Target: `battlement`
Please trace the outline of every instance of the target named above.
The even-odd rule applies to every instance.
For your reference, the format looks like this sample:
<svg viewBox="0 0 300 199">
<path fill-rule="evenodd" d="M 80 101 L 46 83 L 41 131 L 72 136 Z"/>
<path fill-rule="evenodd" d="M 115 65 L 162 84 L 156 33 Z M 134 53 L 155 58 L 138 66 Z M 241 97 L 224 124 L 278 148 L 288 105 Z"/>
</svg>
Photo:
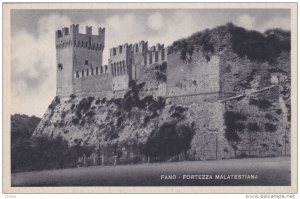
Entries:
<svg viewBox="0 0 300 199">
<path fill-rule="evenodd" d="M 103 65 L 99 67 L 94 67 L 90 64 L 88 65 L 83 65 L 77 66 L 75 70 L 74 71 L 74 78 L 81 78 L 85 77 L 94 76 L 105 74 L 108 74 L 109 70 L 108 69 L 108 65 Z"/>
<path fill-rule="evenodd" d="M 166 61 L 167 50 L 166 49 L 164 46 L 164 44 L 157 43 L 156 46 L 153 46 L 149 48 L 147 53 L 146 56 L 146 65 L 150 65 L 159 62 Z"/>
<path fill-rule="evenodd" d="M 79 30 L 79 24 L 73 24 L 69 26 L 71 27 L 65 27 L 60 30 L 57 30 L 56 33 L 56 37 L 57 39 L 70 35 L 76 35 L 80 34 L 83 35 L 87 35 L 100 36 L 104 34 L 105 34 L 105 28 L 98 27 L 98 35 L 93 35 L 92 32 L 92 26 L 86 26 L 85 33 L 80 33 Z"/>
<path fill-rule="evenodd" d="M 110 57 L 112 57 L 118 55 L 122 55 L 122 54 L 126 55 L 127 51 L 128 53 L 130 49 L 131 49 L 132 45 L 128 45 L 126 42 L 125 44 L 117 46 L 118 47 L 114 47 L 110 49 Z"/>
<path fill-rule="evenodd" d="M 93 35 L 92 32 L 92 26 L 86 26 L 86 30 L 85 33 L 80 33 L 79 30 L 79 25 L 77 24 L 74 24 L 70 25 L 70 28 L 66 27 L 56 31 L 56 48 L 75 47 L 82 48 L 86 48 L 89 50 L 103 51 L 104 47 L 105 33 L 105 28 L 98 28 L 98 35 Z"/>
</svg>

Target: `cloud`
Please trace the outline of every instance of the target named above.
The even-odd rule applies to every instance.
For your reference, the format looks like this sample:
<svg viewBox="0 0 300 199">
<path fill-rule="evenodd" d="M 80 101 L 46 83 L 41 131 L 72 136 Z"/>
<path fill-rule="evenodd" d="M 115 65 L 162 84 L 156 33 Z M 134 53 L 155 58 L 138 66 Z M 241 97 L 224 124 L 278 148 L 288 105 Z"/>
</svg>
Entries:
<svg viewBox="0 0 300 199">
<path fill-rule="evenodd" d="M 285 30 L 289 30 L 291 29 L 290 22 L 290 18 L 288 17 L 280 16 L 276 16 L 269 19 L 265 21 L 263 20 L 257 20 L 255 17 L 248 14 L 241 14 L 237 19 L 236 24 L 250 30 L 256 30 L 262 32 L 267 31 L 265 30 L 276 28 L 280 28 Z"/>
<path fill-rule="evenodd" d="M 38 22 L 37 29 L 37 37 L 24 30 L 21 30 L 12 35 L 11 41 L 11 57 L 12 55 L 11 64 L 11 71 L 12 105 L 11 109 L 12 113 L 25 113 L 27 114 L 41 116 L 55 95 L 56 75 L 56 56 L 54 43 L 55 41 L 54 33 L 56 29 L 59 29 L 66 25 L 72 23 L 68 17 L 54 14 L 49 16 L 41 18 Z"/>
<path fill-rule="evenodd" d="M 263 32 L 267 30 L 267 29 L 280 28 L 286 30 L 290 30 L 291 28 L 291 22 L 289 17 L 273 17 L 273 18 L 267 21 L 258 27 L 258 31 L 259 30 Z"/>
<path fill-rule="evenodd" d="M 145 36 L 147 34 L 147 30 L 146 26 L 142 21 L 137 18 L 135 14 L 129 13 L 119 15 L 113 15 L 108 17 L 101 22 L 100 23 L 95 20 L 90 19 L 80 23 L 80 30 L 83 31 L 84 27 L 87 25 L 93 26 L 93 34 L 97 34 L 97 27 L 105 27 L 105 48 L 103 54 L 103 64 L 107 64 L 109 57 L 109 49 L 116 46 L 127 43 L 135 43 L 141 40 L 146 39 Z"/>
<path fill-rule="evenodd" d="M 149 27 L 150 28 L 153 30 L 157 31 L 161 29 L 164 25 L 164 21 L 162 20 L 164 20 L 162 14 L 158 12 L 156 12 L 152 14 L 148 17 L 147 24 Z"/>
<path fill-rule="evenodd" d="M 256 25 L 256 21 L 255 17 L 251 16 L 248 14 L 242 14 L 242 15 L 238 17 L 237 22 L 238 25 L 243 27 L 247 29 L 255 29 Z"/>
</svg>

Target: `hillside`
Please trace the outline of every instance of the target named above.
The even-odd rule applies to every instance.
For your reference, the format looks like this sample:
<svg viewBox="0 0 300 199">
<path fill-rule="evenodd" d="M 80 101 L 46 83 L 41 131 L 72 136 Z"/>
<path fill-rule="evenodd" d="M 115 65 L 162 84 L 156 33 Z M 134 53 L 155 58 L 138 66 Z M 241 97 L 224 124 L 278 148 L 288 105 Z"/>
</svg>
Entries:
<svg viewBox="0 0 300 199">
<path fill-rule="evenodd" d="M 210 30 L 205 30 L 194 34 L 188 38 L 179 40 L 173 43 L 168 49 L 167 83 L 171 81 L 169 75 L 170 71 L 183 67 L 186 73 L 193 77 L 194 68 L 214 66 L 216 80 L 206 76 L 198 81 L 182 77 L 173 81 L 177 91 L 184 90 L 189 95 L 201 85 L 207 85 L 214 83 L 219 93 L 208 97 L 198 96 L 186 97 L 185 102 L 197 97 L 197 103 L 177 103 L 176 100 L 141 95 L 140 91 L 146 86 L 144 82 L 131 82 L 129 91 L 121 98 L 106 99 L 93 96 L 80 96 L 72 95 L 66 98 L 55 97 L 34 133 L 35 137 L 45 136 L 51 139 L 61 136 L 72 146 L 91 147 L 89 151 L 79 153 L 80 156 L 84 154 L 88 156 L 95 154 L 104 156 L 101 161 L 105 160 L 106 164 L 152 161 L 200 160 L 256 156 L 280 156 L 286 154 L 289 149 L 289 137 L 290 119 L 290 33 L 282 30 L 269 30 L 264 33 L 249 31 L 231 24 L 227 24 Z M 78 157 L 73 157 L 72 161 L 76 161 Z"/>
</svg>

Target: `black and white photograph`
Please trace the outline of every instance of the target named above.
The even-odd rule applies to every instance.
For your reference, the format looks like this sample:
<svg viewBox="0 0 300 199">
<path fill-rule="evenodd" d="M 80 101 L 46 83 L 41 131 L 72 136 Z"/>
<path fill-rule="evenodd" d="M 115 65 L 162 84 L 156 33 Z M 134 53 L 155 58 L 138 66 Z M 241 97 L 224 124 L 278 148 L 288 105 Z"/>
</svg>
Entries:
<svg viewBox="0 0 300 199">
<path fill-rule="evenodd" d="M 3 96 L 9 103 L 5 105 L 7 118 L 3 134 L 3 141 L 9 148 L 3 149 L 5 166 L 9 180 L 4 182 L 10 191 L 25 188 L 53 188 L 60 194 L 59 187 L 101 188 L 106 187 L 124 188 L 163 187 L 191 187 L 200 192 L 207 187 L 242 187 L 246 188 L 283 187 L 291 189 L 297 182 L 293 157 L 297 157 L 297 140 L 296 108 L 292 101 L 297 95 L 296 87 L 292 87 L 297 64 L 292 56 L 297 49 L 293 41 L 296 37 L 294 30 L 298 23 L 292 24 L 297 4 L 273 4 L 237 7 L 203 7 L 199 4 L 178 4 L 176 8 L 170 4 L 153 5 L 145 3 L 139 8 L 137 4 L 97 4 L 93 7 L 83 3 L 67 9 L 67 4 L 55 7 L 39 5 L 16 8 L 7 2 L 4 6 L 9 16 L 6 23 L 9 27 L 7 49 L 3 45 L 3 51 L 9 55 L 3 67 L 9 84 L 9 92 Z"/>
</svg>

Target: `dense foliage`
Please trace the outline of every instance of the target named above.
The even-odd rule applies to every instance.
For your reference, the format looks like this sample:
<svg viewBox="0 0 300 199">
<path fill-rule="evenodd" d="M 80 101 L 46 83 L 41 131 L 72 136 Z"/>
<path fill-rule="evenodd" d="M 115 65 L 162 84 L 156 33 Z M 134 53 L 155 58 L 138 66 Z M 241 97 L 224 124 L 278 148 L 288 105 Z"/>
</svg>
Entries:
<svg viewBox="0 0 300 199">
<path fill-rule="evenodd" d="M 238 132 L 240 132 L 244 130 L 245 129 L 245 125 L 242 122 L 247 120 L 246 116 L 242 115 L 241 113 L 230 111 L 226 111 L 224 115 L 225 125 L 226 127 L 225 132 L 225 136 L 227 140 L 232 141 L 239 141 L 240 139 L 238 135 Z"/>
<path fill-rule="evenodd" d="M 40 118 L 33 116 L 30 117 L 26 115 L 25 115 L 16 114 L 11 116 L 11 142 L 12 146 L 16 143 L 20 142 L 31 137 L 32 134 L 35 129 L 39 123 L 40 122 Z"/>
<path fill-rule="evenodd" d="M 191 127 L 184 125 L 178 125 L 174 122 L 167 122 L 162 125 L 156 130 L 153 131 L 147 141 L 145 146 L 144 153 L 149 156 L 155 159 L 155 158 L 161 161 L 171 157 L 187 150 L 190 148 L 190 143 L 195 133 Z"/>
<path fill-rule="evenodd" d="M 93 147 L 85 147 L 78 144 L 69 148 L 68 142 L 61 137 L 52 138 L 46 137 L 33 137 L 23 141 L 12 147 L 11 156 L 11 168 L 12 172 L 17 172 L 37 170 L 50 169 L 57 169 L 69 167 L 74 167 L 77 163 L 78 158 L 84 154 L 88 155 L 92 153 Z"/>
<path fill-rule="evenodd" d="M 227 43 L 227 47 L 232 48 L 233 52 L 242 58 L 246 57 L 252 61 L 259 61 L 263 62 L 266 61 L 271 63 L 276 61 L 276 58 L 283 52 L 289 52 L 291 47 L 290 39 L 291 36 L 290 31 L 286 31 L 279 29 L 272 29 L 268 30 L 263 33 L 257 31 L 251 30 L 247 30 L 241 27 L 237 27 L 231 23 L 225 24 L 227 25 L 217 27 L 213 29 L 207 29 L 203 31 L 198 32 L 185 39 L 181 39 L 174 42 L 170 47 L 168 52 L 169 54 L 173 53 L 180 52 L 181 56 L 181 59 L 186 60 L 188 56 L 192 56 L 195 49 L 197 50 L 201 49 L 203 53 L 207 56 L 207 61 L 209 61 L 209 58 L 208 54 L 215 53 L 217 49 L 221 50 L 224 46 L 216 48 L 218 44 L 226 34 L 229 34 L 231 39 Z M 212 39 L 214 37 L 220 38 L 216 40 Z"/>
</svg>

